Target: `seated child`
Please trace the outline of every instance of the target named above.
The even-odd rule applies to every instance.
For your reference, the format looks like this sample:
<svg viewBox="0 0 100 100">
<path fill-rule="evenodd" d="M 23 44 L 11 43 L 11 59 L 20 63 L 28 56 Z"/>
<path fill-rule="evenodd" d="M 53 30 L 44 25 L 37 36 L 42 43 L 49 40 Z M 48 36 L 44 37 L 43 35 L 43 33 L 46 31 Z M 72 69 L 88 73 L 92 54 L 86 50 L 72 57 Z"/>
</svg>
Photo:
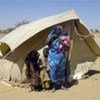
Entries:
<svg viewBox="0 0 100 100">
<path fill-rule="evenodd" d="M 40 73 L 41 78 L 42 86 L 44 90 L 46 90 L 50 88 L 50 80 L 49 76 L 47 72 L 47 68 L 48 64 L 47 65 L 48 61 L 47 63 L 48 52 L 48 48 L 44 48 L 43 50 L 44 62 L 45 64 L 42 66 L 41 71 L 41 75 Z"/>
<path fill-rule="evenodd" d="M 42 87 L 44 90 L 48 90 L 50 87 L 50 82 L 49 84 L 50 80 L 49 76 L 47 72 L 47 68 L 44 66 L 42 66 L 41 71 L 41 76 L 40 74 L 41 79 Z"/>
</svg>

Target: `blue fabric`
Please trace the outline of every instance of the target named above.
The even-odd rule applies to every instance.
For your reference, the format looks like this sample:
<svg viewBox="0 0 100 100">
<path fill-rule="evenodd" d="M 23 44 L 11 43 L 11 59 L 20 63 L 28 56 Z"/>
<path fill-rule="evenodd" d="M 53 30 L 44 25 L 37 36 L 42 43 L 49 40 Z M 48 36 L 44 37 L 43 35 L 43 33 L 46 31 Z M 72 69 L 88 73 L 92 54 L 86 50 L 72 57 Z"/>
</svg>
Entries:
<svg viewBox="0 0 100 100">
<path fill-rule="evenodd" d="M 48 62 L 50 66 L 50 77 L 52 82 L 58 83 L 64 81 L 65 77 L 65 56 L 62 52 L 58 52 L 58 49 L 57 51 L 59 44 L 59 36 L 55 41 L 55 42 L 50 45 L 52 46 L 49 46 L 49 47 Z M 52 35 L 53 34 L 55 33 L 51 33 L 53 32 L 53 30 L 48 37 L 49 39 Z"/>
</svg>

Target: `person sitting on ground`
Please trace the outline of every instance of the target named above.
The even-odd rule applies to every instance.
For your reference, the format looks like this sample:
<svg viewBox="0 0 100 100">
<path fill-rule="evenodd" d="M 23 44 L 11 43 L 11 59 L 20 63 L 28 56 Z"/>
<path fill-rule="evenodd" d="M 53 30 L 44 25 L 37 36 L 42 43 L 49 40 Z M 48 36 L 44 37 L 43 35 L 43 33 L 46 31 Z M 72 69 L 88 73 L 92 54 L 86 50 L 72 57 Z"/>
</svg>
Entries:
<svg viewBox="0 0 100 100">
<path fill-rule="evenodd" d="M 44 64 L 41 69 L 41 74 L 40 72 L 41 79 L 43 90 L 47 90 L 50 89 L 50 80 L 49 76 L 47 72 L 48 63 L 47 59 L 48 55 L 48 48 L 44 48 L 43 51 L 44 60 Z"/>
</svg>

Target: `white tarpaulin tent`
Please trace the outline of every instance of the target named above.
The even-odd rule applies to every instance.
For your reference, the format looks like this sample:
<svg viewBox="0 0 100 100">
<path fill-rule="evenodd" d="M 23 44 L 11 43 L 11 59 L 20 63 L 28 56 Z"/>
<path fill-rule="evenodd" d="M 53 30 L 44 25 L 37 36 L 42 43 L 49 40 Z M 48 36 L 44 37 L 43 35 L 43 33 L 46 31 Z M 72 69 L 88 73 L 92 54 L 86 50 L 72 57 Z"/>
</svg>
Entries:
<svg viewBox="0 0 100 100">
<path fill-rule="evenodd" d="M 82 69 L 78 70 L 80 67 L 78 66 L 86 66 L 81 68 L 87 68 L 88 69 L 89 69 L 91 64 L 93 64 L 97 58 L 97 56 L 100 56 L 100 44 L 97 40 L 95 36 L 87 29 L 85 25 L 81 20 L 74 10 L 68 10 L 70 11 L 66 12 L 52 16 L 41 19 L 25 25 L 23 25 L 17 28 L 4 37 L 0 40 L 0 57 L 3 59 L 0 59 L 0 78 L 3 79 L 17 81 L 22 81 L 25 77 L 25 65 L 24 60 L 26 56 L 31 50 L 36 49 L 42 51 L 39 49 L 42 49 L 45 45 L 45 41 L 53 26 L 59 24 L 63 26 L 65 31 L 71 36 L 71 47 L 70 52 L 69 59 L 71 63 L 71 74 L 75 74 L 76 73 L 81 72 Z M 74 70 L 77 68 L 78 68 L 76 71 Z M 87 70 L 86 71 L 87 73 Z"/>
</svg>

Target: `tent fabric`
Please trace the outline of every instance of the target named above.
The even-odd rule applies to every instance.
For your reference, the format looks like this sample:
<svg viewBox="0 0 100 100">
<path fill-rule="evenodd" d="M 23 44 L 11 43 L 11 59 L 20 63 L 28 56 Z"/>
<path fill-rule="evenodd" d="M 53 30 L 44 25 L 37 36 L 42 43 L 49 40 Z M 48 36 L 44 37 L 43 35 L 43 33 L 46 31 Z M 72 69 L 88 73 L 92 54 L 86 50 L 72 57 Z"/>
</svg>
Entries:
<svg viewBox="0 0 100 100">
<path fill-rule="evenodd" d="M 69 55 L 70 65 L 70 70 L 72 75 L 77 74 L 75 70 L 76 70 L 79 65 L 85 66 L 86 65 L 89 69 L 91 65 L 92 64 L 87 64 L 87 65 L 84 63 L 89 62 L 94 63 L 97 58 L 97 56 L 100 56 L 100 45 L 96 38 L 86 27 L 86 26 L 78 16 L 75 12 L 74 10 L 68 10 L 70 11 L 66 12 L 52 16 L 38 20 L 33 22 L 19 27 L 10 33 L 0 40 L 0 46 L 1 56 L 5 58 L 0 59 L 0 78 L 2 79 L 6 78 L 7 80 L 20 81 L 24 80 L 26 78 L 25 73 L 26 66 L 24 62 L 26 56 L 30 51 L 34 49 L 39 50 L 40 55 L 41 55 L 40 57 L 43 61 L 43 56 L 42 51 L 45 45 L 46 45 L 45 42 L 47 37 L 50 32 L 52 27 L 55 25 L 59 24 L 63 26 L 65 31 L 71 36 L 71 47 Z M 82 70 L 80 71 L 84 73 L 84 70 L 80 69 Z M 85 74 L 87 71 L 86 69 Z M 5 62 L 6 60 L 6 64 Z M 43 62 L 44 64 L 44 61 Z"/>
<path fill-rule="evenodd" d="M 12 52 L 13 51 L 23 43 L 27 40 L 29 39 L 41 31 L 50 27 L 57 24 L 66 22 L 72 20 L 77 20 L 75 23 L 75 25 L 79 33 L 84 35 L 88 35 L 89 33 L 89 32 L 85 27 L 83 23 L 76 13 L 75 12 L 74 10 L 70 10 L 70 11 L 63 13 L 53 16 L 41 19 L 37 21 L 30 23 L 26 25 L 23 25 L 19 27 L 10 33 L 0 40 L 1 44 L 0 46 L 2 54 L 2 55 L 6 55 L 8 52 Z M 95 39 L 91 36 L 88 41 L 88 37 L 85 41 L 90 45 L 90 46 L 93 51 L 96 52 L 97 55 L 100 55 L 99 51 L 100 49 L 100 45 L 97 45 Z M 96 49 L 94 49 L 93 45 L 94 45 Z M 80 20 L 79 22 L 78 20 L 79 18 Z M 89 41 L 91 39 L 91 41 L 90 43 Z M 91 43 L 92 41 L 92 45 Z"/>
<path fill-rule="evenodd" d="M 11 52 L 14 50 L 24 42 L 36 34 L 45 29 L 56 24 L 57 24 L 70 20 L 74 19 L 78 19 L 79 17 L 75 14 L 74 10 L 73 10 L 63 13 L 53 16 L 41 19 L 37 21 L 30 23 L 26 25 L 23 25 L 13 31 L 0 40 L 1 43 L 6 43 L 2 45 L 4 45 L 7 44 L 8 46 L 11 50 Z"/>
</svg>

